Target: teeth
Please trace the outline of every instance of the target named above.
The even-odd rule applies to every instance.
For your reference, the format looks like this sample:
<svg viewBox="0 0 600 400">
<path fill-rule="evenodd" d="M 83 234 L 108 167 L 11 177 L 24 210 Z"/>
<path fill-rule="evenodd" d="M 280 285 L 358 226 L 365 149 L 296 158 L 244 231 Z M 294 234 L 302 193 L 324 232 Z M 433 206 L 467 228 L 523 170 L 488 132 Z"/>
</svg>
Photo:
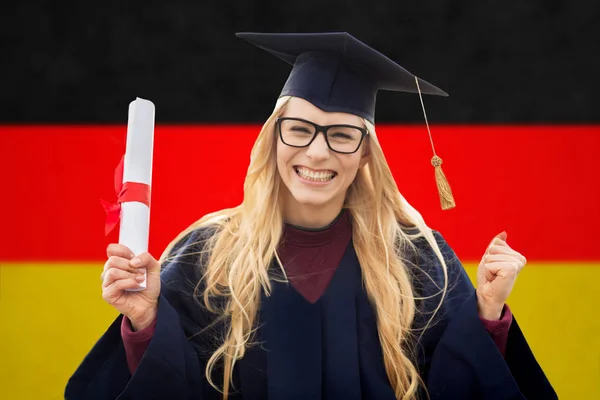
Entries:
<svg viewBox="0 0 600 400">
<path fill-rule="evenodd" d="M 296 167 L 296 171 L 302 178 L 316 181 L 320 181 L 322 182 L 331 180 L 336 174 L 332 172 L 318 172 L 312 171 L 306 168 Z"/>
</svg>

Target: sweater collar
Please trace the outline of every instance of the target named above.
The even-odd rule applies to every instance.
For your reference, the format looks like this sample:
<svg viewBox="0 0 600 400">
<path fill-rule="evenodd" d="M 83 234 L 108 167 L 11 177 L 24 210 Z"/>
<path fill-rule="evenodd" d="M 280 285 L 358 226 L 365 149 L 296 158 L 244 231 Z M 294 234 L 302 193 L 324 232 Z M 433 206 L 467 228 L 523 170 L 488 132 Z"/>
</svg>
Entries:
<svg viewBox="0 0 600 400">
<path fill-rule="evenodd" d="M 307 228 L 285 223 L 283 235 L 286 243 L 314 246 L 328 243 L 341 234 L 351 229 L 350 214 L 346 209 L 342 209 L 339 215 L 327 226 L 320 228 Z"/>
</svg>

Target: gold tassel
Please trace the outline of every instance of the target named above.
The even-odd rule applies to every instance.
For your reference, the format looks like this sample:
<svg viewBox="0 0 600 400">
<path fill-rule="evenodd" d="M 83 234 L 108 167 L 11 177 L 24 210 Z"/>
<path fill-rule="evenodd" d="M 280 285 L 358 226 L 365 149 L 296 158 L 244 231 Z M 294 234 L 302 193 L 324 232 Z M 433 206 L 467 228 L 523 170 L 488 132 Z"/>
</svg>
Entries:
<svg viewBox="0 0 600 400">
<path fill-rule="evenodd" d="M 415 75 L 415 82 L 418 92 L 426 125 L 434 156 L 431 161 L 431 162 L 435 169 L 435 177 L 439 195 L 440 197 L 442 211 L 454 208 L 456 205 L 449 183 L 441 167 L 443 161 L 436 153 L 431 133 L 419 84 L 418 78 Z"/>
<path fill-rule="evenodd" d="M 432 159 L 431 162 L 434 167 L 435 171 L 435 177 L 439 195 L 441 203 L 442 210 L 446 210 L 454 208 L 456 206 L 452 191 L 447 179 L 443 171 L 441 166 L 443 161 L 439 156 L 435 155 Z"/>
</svg>

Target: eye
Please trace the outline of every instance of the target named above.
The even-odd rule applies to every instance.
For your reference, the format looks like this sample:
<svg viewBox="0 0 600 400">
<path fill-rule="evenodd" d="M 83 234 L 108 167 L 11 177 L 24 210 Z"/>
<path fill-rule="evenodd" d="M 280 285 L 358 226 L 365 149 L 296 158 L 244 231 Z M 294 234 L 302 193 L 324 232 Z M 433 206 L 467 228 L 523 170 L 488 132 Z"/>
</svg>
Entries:
<svg viewBox="0 0 600 400">
<path fill-rule="evenodd" d="M 304 136 L 311 135 L 314 133 L 314 129 L 311 125 L 301 121 L 293 120 L 284 120 L 281 124 L 281 129 L 284 134 Z"/>
<path fill-rule="evenodd" d="M 334 138 L 339 139 L 350 140 L 354 138 L 350 135 L 346 133 L 340 132 L 333 132 L 330 136 Z"/>
<path fill-rule="evenodd" d="M 328 136 L 331 141 L 335 141 L 339 143 L 346 142 L 355 142 L 360 140 L 362 134 L 360 130 L 354 127 L 344 126 L 334 126 L 328 131 Z"/>
<path fill-rule="evenodd" d="M 291 131 L 303 133 L 311 133 L 311 131 L 308 127 L 300 125 L 294 125 L 289 128 Z"/>
</svg>

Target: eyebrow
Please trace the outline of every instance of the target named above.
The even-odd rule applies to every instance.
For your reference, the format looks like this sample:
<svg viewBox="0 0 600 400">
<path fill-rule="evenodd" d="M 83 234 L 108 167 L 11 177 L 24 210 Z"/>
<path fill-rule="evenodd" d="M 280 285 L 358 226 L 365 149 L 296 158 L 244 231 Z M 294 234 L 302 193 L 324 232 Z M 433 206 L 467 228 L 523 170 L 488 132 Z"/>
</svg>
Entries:
<svg viewBox="0 0 600 400">
<path fill-rule="evenodd" d="M 304 117 L 297 116 L 293 115 L 281 115 L 281 118 L 293 118 L 302 119 L 306 121 L 311 122 L 318 125 L 325 126 L 347 125 L 364 128 L 364 129 L 368 129 L 365 125 L 362 120 L 358 123 L 342 122 L 331 123 L 326 125 L 315 122 L 311 119 Z"/>
</svg>

